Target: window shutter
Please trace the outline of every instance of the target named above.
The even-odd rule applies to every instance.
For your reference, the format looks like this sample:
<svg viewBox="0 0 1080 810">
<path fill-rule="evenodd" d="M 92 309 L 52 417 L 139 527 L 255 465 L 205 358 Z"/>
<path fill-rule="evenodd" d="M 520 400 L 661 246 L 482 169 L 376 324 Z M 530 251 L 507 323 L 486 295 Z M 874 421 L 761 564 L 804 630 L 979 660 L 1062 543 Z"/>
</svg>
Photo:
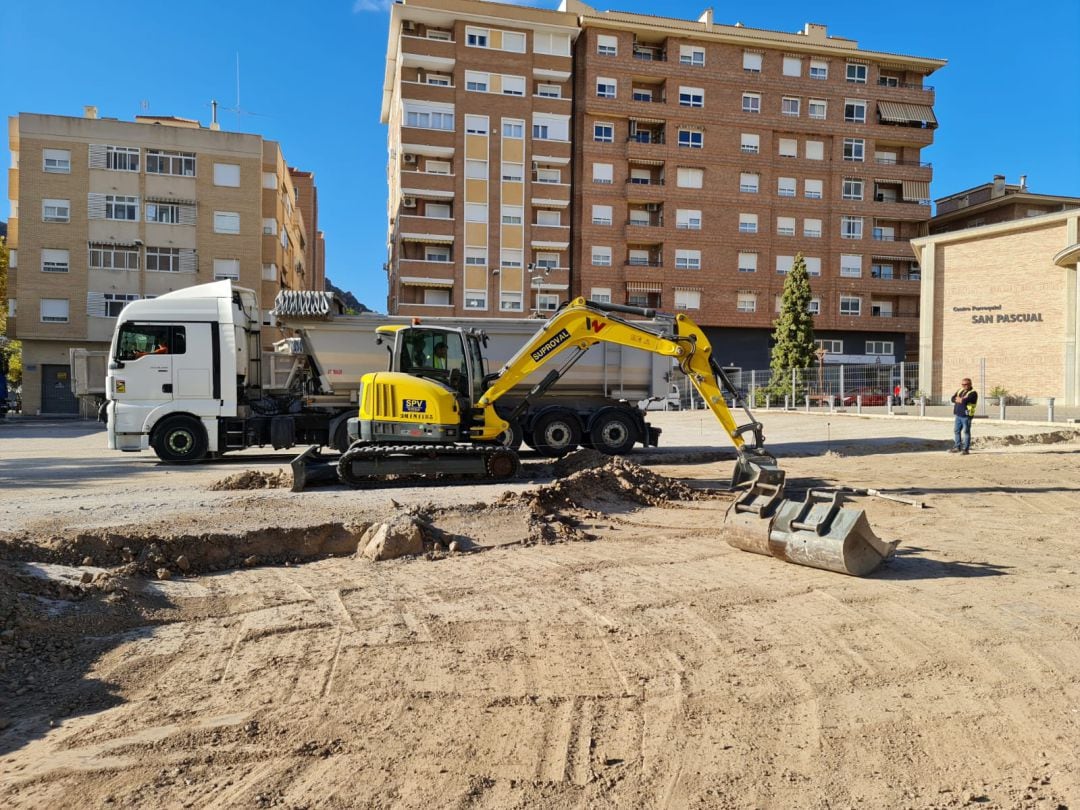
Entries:
<svg viewBox="0 0 1080 810">
<path fill-rule="evenodd" d="M 104 219 L 106 212 L 106 194 L 91 192 L 88 195 L 88 204 L 87 215 L 89 219 Z"/>
<path fill-rule="evenodd" d="M 196 225 L 196 205 L 178 205 L 178 224 L 192 226 Z"/>
<path fill-rule="evenodd" d="M 107 317 L 107 308 L 103 292 L 87 292 L 87 315 L 93 317 Z"/>
<path fill-rule="evenodd" d="M 198 266 L 196 250 L 191 249 L 180 249 L 179 256 L 179 272 L 197 272 Z"/>
<path fill-rule="evenodd" d="M 89 156 L 88 163 L 90 169 L 103 169 L 107 168 L 106 155 L 106 145 L 102 144 L 89 144 Z"/>
</svg>

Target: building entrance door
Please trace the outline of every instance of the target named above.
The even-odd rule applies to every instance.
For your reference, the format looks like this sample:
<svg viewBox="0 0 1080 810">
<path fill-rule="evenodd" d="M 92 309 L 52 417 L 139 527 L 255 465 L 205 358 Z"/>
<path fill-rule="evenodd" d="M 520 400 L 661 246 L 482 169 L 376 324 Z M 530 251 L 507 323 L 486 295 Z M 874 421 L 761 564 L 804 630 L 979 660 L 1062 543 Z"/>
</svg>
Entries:
<svg viewBox="0 0 1080 810">
<path fill-rule="evenodd" d="M 43 414 L 78 414 L 78 402 L 71 390 L 71 371 L 69 365 L 51 364 L 42 364 L 42 374 L 41 409 Z"/>
</svg>

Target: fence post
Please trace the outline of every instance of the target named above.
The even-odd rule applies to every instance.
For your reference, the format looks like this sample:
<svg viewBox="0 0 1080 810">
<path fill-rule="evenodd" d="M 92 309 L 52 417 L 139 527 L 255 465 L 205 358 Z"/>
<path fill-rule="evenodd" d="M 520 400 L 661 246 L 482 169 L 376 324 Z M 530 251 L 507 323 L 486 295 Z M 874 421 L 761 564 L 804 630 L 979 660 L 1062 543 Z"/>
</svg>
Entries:
<svg viewBox="0 0 1080 810">
<path fill-rule="evenodd" d="M 1055 398 L 1051 396 L 1048 400 L 1048 416 L 1047 418 L 1050 423 L 1054 422 L 1054 418 Z"/>
<path fill-rule="evenodd" d="M 834 411 L 834 398 L 830 393 L 829 395 L 827 395 L 829 412 L 831 415 Z"/>
<path fill-rule="evenodd" d="M 790 397 L 789 395 L 785 395 L 784 400 L 784 409 L 785 411 L 789 410 L 790 406 Z"/>
<path fill-rule="evenodd" d="M 808 414 L 810 411 L 810 394 L 804 395 L 805 410 Z"/>
<path fill-rule="evenodd" d="M 892 394 L 887 395 L 887 415 L 893 415 L 893 402 L 894 398 Z"/>
<path fill-rule="evenodd" d="M 845 364 L 840 364 L 839 375 L 839 395 L 842 406 L 845 388 L 845 373 L 844 375 L 845 368 Z"/>
<path fill-rule="evenodd" d="M 856 413 L 861 415 L 862 411 L 862 395 L 858 394 L 856 397 Z"/>
<path fill-rule="evenodd" d="M 919 407 L 919 413 L 920 417 L 925 417 L 926 413 L 926 396 L 921 396 L 918 401 Z"/>
<path fill-rule="evenodd" d="M 1006 398 L 1003 396 L 999 398 L 999 419 L 1004 422 L 1006 418 Z"/>
</svg>

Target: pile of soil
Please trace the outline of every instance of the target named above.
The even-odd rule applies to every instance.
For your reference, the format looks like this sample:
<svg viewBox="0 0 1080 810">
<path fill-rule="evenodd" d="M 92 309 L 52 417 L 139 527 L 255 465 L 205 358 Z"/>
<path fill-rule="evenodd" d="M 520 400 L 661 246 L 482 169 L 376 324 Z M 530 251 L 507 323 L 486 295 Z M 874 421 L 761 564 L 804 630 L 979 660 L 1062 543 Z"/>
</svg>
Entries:
<svg viewBox="0 0 1080 810">
<path fill-rule="evenodd" d="M 292 486 L 292 476 L 290 472 L 281 469 L 271 472 L 252 470 L 248 470 L 228 476 L 210 485 L 208 489 L 212 491 L 225 491 L 288 488 Z"/>
<path fill-rule="evenodd" d="M 1027 434 L 1013 434 L 1005 436 L 989 437 L 973 437 L 972 445 L 975 449 L 1005 447 L 1029 444 L 1046 444 L 1069 443 L 1080 441 L 1080 431 L 1072 430 L 1062 430 L 1045 433 Z"/>
<path fill-rule="evenodd" d="M 537 515 L 568 507 L 585 508 L 596 503 L 629 502 L 640 505 L 663 506 L 672 501 L 686 501 L 703 499 L 709 496 L 677 480 L 668 478 L 641 467 L 625 458 L 603 456 L 605 463 L 601 466 L 589 466 L 553 483 L 516 496 Z"/>
</svg>

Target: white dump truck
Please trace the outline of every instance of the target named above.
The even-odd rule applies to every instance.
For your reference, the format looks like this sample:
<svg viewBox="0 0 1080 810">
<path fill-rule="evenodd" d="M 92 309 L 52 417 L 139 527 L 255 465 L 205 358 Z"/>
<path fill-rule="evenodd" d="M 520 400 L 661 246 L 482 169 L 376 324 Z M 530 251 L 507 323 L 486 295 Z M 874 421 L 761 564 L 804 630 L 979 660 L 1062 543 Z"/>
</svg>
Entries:
<svg viewBox="0 0 1080 810">
<path fill-rule="evenodd" d="M 376 333 L 390 324 L 412 329 L 412 319 L 342 314 L 340 304 L 330 293 L 283 292 L 275 304 L 269 323 L 291 335 L 276 342 L 274 353 L 262 352 L 263 319 L 252 291 L 234 286 L 227 280 L 188 288 L 128 304 L 118 318 L 108 360 L 105 410 L 110 450 L 138 451 L 152 448 L 166 462 L 196 461 L 212 454 L 270 445 L 276 449 L 313 444 L 344 451 L 350 444 L 347 421 L 356 416 L 361 375 L 378 370 L 399 370 L 400 354 Z M 635 444 L 656 445 L 660 431 L 646 423 L 639 402 L 667 397 L 671 370 L 670 361 L 628 347 L 598 346 L 567 371 L 557 389 L 532 397 L 513 427 L 521 433 L 505 438 L 519 445 L 522 441 L 549 455 L 560 455 L 588 442 L 594 420 L 615 411 L 627 417 L 633 429 L 629 439 L 616 451 L 621 453 Z M 423 319 L 424 324 L 455 333 L 482 336 L 487 376 L 493 376 L 536 331 L 541 320 Z M 517 408 L 532 383 L 505 398 L 507 413 Z M 542 424 L 551 435 L 568 438 L 560 444 L 545 440 L 533 431 Z M 550 433 L 554 422 L 572 429 Z"/>
</svg>

